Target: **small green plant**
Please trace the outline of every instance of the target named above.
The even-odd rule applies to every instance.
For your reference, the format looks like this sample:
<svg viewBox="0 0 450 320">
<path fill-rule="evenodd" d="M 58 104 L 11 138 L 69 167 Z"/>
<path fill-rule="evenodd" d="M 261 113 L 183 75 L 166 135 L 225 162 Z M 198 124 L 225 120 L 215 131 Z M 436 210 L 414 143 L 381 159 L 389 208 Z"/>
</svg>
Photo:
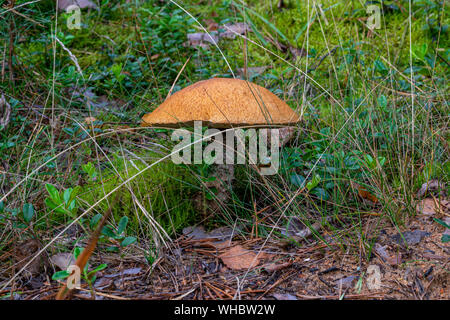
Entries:
<svg viewBox="0 0 450 320">
<path fill-rule="evenodd" d="M 89 177 L 92 181 L 96 181 L 95 180 L 97 176 L 97 172 L 94 165 L 90 162 L 89 163 L 82 165 L 82 169 Z"/>
<path fill-rule="evenodd" d="M 363 157 L 363 162 L 368 169 L 373 170 L 377 167 L 377 160 L 370 155 L 369 154 L 365 154 Z M 386 158 L 384 157 L 378 157 L 378 161 L 381 167 L 383 167 L 386 161 Z"/>
<path fill-rule="evenodd" d="M 54 210 L 55 212 L 63 214 L 67 214 L 73 218 L 75 218 L 78 209 L 76 200 L 76 196 L 78 193 L 80 188 L 78 186 L 74 188 L 69 188 L 60 193 L 54 186 L 50 184 L 46 184 L 46 189 L 49 195 L 50 196 L 45 199 L 45 203 L 50 210 Z"/>
<path fill-rule="evenodd" d="M 87 262 L 81 274 L 82 279 L 86 281 L 92 290 L 92 286 L 95 281 L 97 276 L 96 275 L 98 272 L 107 268 L 107 264 L 102 264 L 98 266 L 93 270 L 89 272 L 89 262 Z M 55 272 L 52 277 L 53 280 L 63 280 L 67 278 L 70 274 L 67 270 L 63 270 L 61 271 Z M 76 247 L 73 254 L 75 259 L 75 261 L 84 249 L 82 248 Z"/>
<path fill-rule="evenodd" d="M 13 228 L 22 229 L 29 227 L 32 220 L 35 215 L 35 211 L 34 206 L 30 203 L 25 203 L 20 211 L 20 208 L 6 208 L 6 206 L 2 200 L 0 203 L 0 222 L 5 221 L 8 219 L 4 213 L 10 213 L 10 218 L 15 218 L 12 224 Z"/>
<path fill-rule="evenodd" d="M 136 242 L 136 238 L 132 236 L 126 236 L 125 233 L 127 225 L 129 220 L 127 216 L 123 216 L 120 220 L 118 224 L 117 228 L 114 229 L 109 226 L 103 227 L 102 231 L 102 235 L 109 237 L 115 240 L 120 242 L 120 246 L 111 246 L 107 248 L 107 251 L 114 252 L 119 252 L 121 248 L 127 247 L 133 243 Z M 96 224 L 101 218 L 101 213 L 92 218 L 90 225 L 92 226 Z"/>
<path fill-rule="evenodd" d="M 115 80 L 120 84 L 124 80 L 125 76 L 122 72 L 122 63 L 118 64 L 114 64 L 111 68 L 111 71 L 114 76 Z"/>
</svg>

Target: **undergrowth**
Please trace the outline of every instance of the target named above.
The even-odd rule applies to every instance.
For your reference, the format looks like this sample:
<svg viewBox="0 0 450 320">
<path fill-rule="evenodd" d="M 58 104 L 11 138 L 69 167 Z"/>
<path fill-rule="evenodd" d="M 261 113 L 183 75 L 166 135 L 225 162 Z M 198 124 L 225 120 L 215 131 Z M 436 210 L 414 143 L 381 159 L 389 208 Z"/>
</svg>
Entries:
<svg viewBox="0 0 450 320">
<path fill-rule="evenodd" d="M 363 229 L 362 220 L 370 213 L 401 228 L 416 211 L 416 191 L 425 182 L 435 178 L 445 183 L 448 192 L 450 173 L 448 142 L 448 69 L 449 65 L 448 6 L 444 1 L 412 1 L 385 1 L 381 2 L 381 27 L 371 31 L 367 26 L 366 4 L 359 1 L 320 1 L 321 8 L 314 5 L 315 1 L 286 1 L 286 7 L 278 10 L 275 1 L 225 1 L 178 2 L 206 28 L 214 21 L 220 28 L 227 23 L 246 22 L 251 29 L 242 38 L 221 39 L 217 47 L 198 48 L 187 45 L 187 33 L 204 32 L 195 20 L 170 1 L 101 1 L 100 10 L 82 10 L 82 29 L 69 29 L 66 24 L 68 14 L 59 12 L 57 25 L 53 1 L 34 2 L 19 8 L 21 16 L 2 7 L 0 33 L 4 39 L 1 90 L 12 109 L 8 125 L 0 129 L 0 199 L 1 251 L 16 239 L 38 237 L 75 219 L 56 211 L 45 203 L 49 184 L 61 192 L 78 187 L 76 201 L 78 217 L 85 214 L 86 221 L 105 211 L 116 195 L 120 200 L 113 209 L 115 225 L 125 216 L 131 219 L 128 233 L 136 235 L 149 249 L 161 244 L 150 234 L 166 231 L 173 239 L 186 226 L 205 220 L 192 203 L 194 194 L 205 190 L 205 181 L 211 178 L 207 166 L 175 166 L 170 160 L 148 167 L 168 152 L 156 153 L 167 131 L 139 128 L 140 117 L 158 106 L 167 95 L 199 80 L 236 75 L 239 68 L 266 67 L 265 71 L 253 74 L 250 80 L 267 88 L 283 99 L 304 118 L 294 137 L 283 149 L 279 174 L 263 178 L 250 166 L 238 166 L 231 200 L 215 215 L 206 219 L 209 228 L 223 224 L 238 225 L 244 237 L 251 236 L 257 223 L 259 236 L 287 237 L 283 231 L 294 217 L 309 225 L 318 220 L 329 230 L 337 234 L 335 240 L 341 248 L 369 260 L 376 230 Z M 316 232 L 316 236 L 327 244 L 330 240 Z M 361 190 L 370 194 L 369 200 L 361 198 Z"/>
</svg>

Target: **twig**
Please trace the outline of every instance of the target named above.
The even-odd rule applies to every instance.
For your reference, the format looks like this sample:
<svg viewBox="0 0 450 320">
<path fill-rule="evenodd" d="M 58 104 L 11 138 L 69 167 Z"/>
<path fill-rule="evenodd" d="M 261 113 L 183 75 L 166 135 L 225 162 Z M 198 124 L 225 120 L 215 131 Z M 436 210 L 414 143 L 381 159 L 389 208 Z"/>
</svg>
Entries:
<svg viewBox="0 0 450 320">
<path fill-rule="evenodd" d="M 129 300 L 131 299 L 119 296 L 112 295 L 96 291 L 95 294 L 96 295 L 97 295 L 113 299 L 118 300 Z M 79 290 L 84 292 L 88 292 L 91 293 L 91 290 L 89 289 L 80 288 Z"/>
<path fill-rule="evenodd" d="M 97 242 L 103 228 L 112 212 L 112 205 L 107 211 L 101 221 L 92 235 L 86 247 L 78 257 L 75 264 L 78 266 L 79 270 L 83 270 L 87 262 L 95 249 Z M 71 290 L 67 288 L 67 282 L 60 290 L 56 296 L 56 300 L 63 300 L 70 294 Z M 115 201 L 117 201 L 117 197 L 116 199 Z"/>
<path fill-rule="evenodd" d="M 321 57 L 316 65 L 307 71 L 309 73 L 317 69 L 325 59 L 327 57 L 330 55 L 333 55 L 335 52 L 339 47 L 340 46 L 336 46 L 331 50 L 329 51 Z"/>
<path fill-rule="evenodd" d="M 189 57 L 184 64 L 181 69 L 178 73 L 170 89 L 166 98 L 166 99 L 171 96 L 173 90 L 175 85 L 177 82 L 179 78 L 179 77 L 185 68 L 187 64 L 190 60 L 191 57 Z"/>
<path fill-rule="evenodd" d="M 345 297 L 350 299 L 365 298 L 370 298 L 368 297 L 375 298 L 383 298 L 383 296 L 381 292 L 380 293 L 376 293 L 370 294 L 371 293 L 365 294 L 358 294 L 346 295 Z M 318 296 L 312 296 L 306 295 L 296 294 L 297 297 L 304 299 L 338 299 L 342 297 L 338 295 Z"/>
<path fill-rule="evenodd" d="M 175 298 L 172 300 L 181 300 L 188 295 L 195 291 L 198 287 L 199 286 L 195 286 L 194 288 L 187 292 L 183 294 L 182 295 Z"/>
<path fill-rule="evenodd" d="M 263 294 L 257 298 L 257 300 L 261 300 L 265 295 L 275 287 L 295 274 L 297 274 L 297 271 L 293 271 L 286 276 L 278 280 L 266 290 L 265 290 Z"/>
</svg>

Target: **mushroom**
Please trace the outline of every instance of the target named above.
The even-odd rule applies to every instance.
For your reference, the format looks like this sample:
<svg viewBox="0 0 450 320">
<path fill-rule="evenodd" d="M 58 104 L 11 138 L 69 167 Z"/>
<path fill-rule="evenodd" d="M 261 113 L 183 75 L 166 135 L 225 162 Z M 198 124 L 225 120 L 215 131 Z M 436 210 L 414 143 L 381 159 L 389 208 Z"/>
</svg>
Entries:
<svg viewBox="0 0 450 320">
<path fill-rule="evenodd" d="M 142 118 L 142 126 L 178 128 L 183 127 L 194 127 L 200 120 L 202 125 L 209 128 L 205 136 L 220 133 L 219 129 L 229 129 L 237 127 L 285 126 L 293 125 L 299 122 L 300 118 L 288 105 L 267 89 L 253 83 L 243 80 L 227 78 L 215 78 L 195 83 L 175 93 L 167 99 L 156 109 Z M 234 177 L 234 162 L 228 161 L 229 154 L 227 149 L 226 164 L 220 163 L 216 165 L 214 174 L 216 181 L 208 183 L 207 187 L 216 187 L 219 192 L 216 196 L 216 200 L 223 203 L 229 199 L 230 195 L 229 189 Z M 292 135 L 294 131 L 283 128 L 284 132 L 278 148 L 286 142 Z M 229 137 L 234 141 L 234 130 L 226 130 L 227 144 Z M 194 136 L 202 138 L 201 131 L 195 130 Z M 218 208 L 218 203 L 208 205 L 214 210 Z M 194 142 L 194 154 L 196 144 L 201 146 L 201 142 Z M 260 135 L 260 142 L 262 137 L 266 143 L 268 138 Z M 232 161 L 234 158 L 234 150 L 232 150 Z"/>
</svg>

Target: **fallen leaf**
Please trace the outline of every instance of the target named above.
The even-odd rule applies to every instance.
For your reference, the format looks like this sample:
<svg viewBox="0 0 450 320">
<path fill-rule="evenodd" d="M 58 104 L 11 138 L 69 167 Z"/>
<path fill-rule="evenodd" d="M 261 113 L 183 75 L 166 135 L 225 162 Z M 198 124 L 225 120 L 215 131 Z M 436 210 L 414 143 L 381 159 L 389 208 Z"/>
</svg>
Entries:
<svg viewBox="0 0 450 320">
<path fill-rule="evenodd" d="M 232 246 L 231 238 L 239 232 L 238 228 L 234 230 L 232 228 L 226 227 L 220 227 L 213 230 L 209 232 L 205 232 L 203 226 L 190 226 L 183 229 L 183 234 L 192 240 L 197 240 L 199 245 L 202 246 L 211 247 L 217 249 L 217 250 Z"/>
<path fill-rule="evenodd" d="M 258 256 L 253 252 L 246 249 L 239 245 L 230 248 L 223 253 L 219 257 L 227 267 L 234 270 L 238 270 L 247 269 L 255 267 L 259 264 L 261 259 L 263 258 L 263 253 Z"/>
<path fill-rule="evenodd" d="M 206 237 L 206 233 L 203 227 L 203 226 L 189 226 L 183 229 L 183 234 L 188 237 L 192 237 L 194 240 L 198 240 L 205 239 Z"/>
<path fill-rule="evenodd" d="M 349 277 L 342 278 L 336 281 L 336 289 L 347 289 L 353 286 L 353 283 L 357 278 L 358 280 L 358 276 L 347 276 Z"/>
<path fill-rule="evenodd" d="M 446 213 L 450 212 L 450 201 L 444 200 L 440 200 L 442 201 L 436 200 L 436 201 L 432 198 L 425 198 L 418 203 L 416 207 L 416 211 L 425 215 L 433 215 L 438 214 L 439 216 L 441 212 Z"/>
<path fill-rule="evenodd" d="M 286 230 L 282 230 L 281 233 L 289 237 L 299 241 L 304 239 L 312 235 L 312 231 L 311 229 L 318 231 L 321 227 L 322 225 L 321 221 L 317 221 L 308 227 L 300 218 L 296 217 L 292 217 L 287 226 Z"/>
<path fill-rule="evenodd" d="M 375 246 L 375 250 L 381 257 L 381 258 L 389 264 L 392 265 L 397 265 L 401 263 L 402 261 L 402 256 L 400 252 L 397 252 L 397 254 L 391 255 L 388 254 L 386 250 L 386 246 L 381 246 L 380 244 L 376 243 Z"/>
<path fill-rule="evenodd" d="M 401 233 L 403 234 L 397 233 L 396 235 L 392 236 L 392 240 L 401 245 L 405 244 L 405 240 L 408 246 L 415 245 L 417 245 L 423 238 L 431 235 L 430 233 L 425 231 L 419 230 L 415 230 L 413 231 L 408 231 Z"/>
<path fill-rule="evenodd" d="M 96 118 L 94 117 L 86 117 L 84 120 L 87 125 L 88 123 L 88 125 L 96 121 Z"/>
<path fill-rule="evenodd" d="M 212 19 L 205 19 L 204 22 L 206 25 L 206 29 L 209 31 L 217 31 L 219 26 L 217 22 L 216 22 Z"/>
<path fill-rule="evenodd" d="M 58 8 L 61 10 L 66 10 L 69 6 L 74 5 L 75 5 L 82 9 L 85 8 L 91 8 L 96 9 L 98 8 L 96 4 L 89 0 L 59 0 L 58 3 Z"/>
<path fill-rule="evenodd" d="M 363 199 L 367 200 L 373 203 L 378 203 L 378 199 L 373 195 L 365 188 L 361 186 L 355 182 L 351 181 L 351 186 L 357 190 L 358 191 L 358 195 Z"/>
<path fill-rule="evenodd" d="M 29 272 L 31 275 L 35 275 L 39 274 L 41 269 L 45 262 L 42 256 L 38 258 L 33 260 L 29 265 L 25 267 L 25 265 L 30 261 L 28 260 L 36 255 L 40 248 L 40 244 L 38 240 L 34 239 L 26 240 L 19 243 L 15 245 L 14 251 L 15 265 L 18 269 L 25 268 L 25 271 Z"/>
<path fill-rule="evenodd" d="M 239 23 L 229 24 L 225 24 L 225 25 L 221 27 L 221 29 L 225 29 L 225 31 L 220 33 L 220 37 L 222 38 L 235 39 L 236 35 L 236 34 L 243 35 L 247 32 L 248 32 L 252 31 L 248 24 L 240 22 Z"/>
<path fill-rule="evenodd" d="M 107 288 L 112 285 L 114 280 L 113 279 L 109 279 L 105 277 L 104 277 L 97 279 L 95 282 L 94 287 L 99 290 L 103 290 Z"/>
<path fill-rule="evenodd" d="M 53 255 L 50 259 L 51 263 L 55 264 L 59 269 L 63 270 L 67 270 L 68 267 L 75 264 L 75 260 L 73 254 L 69 253 L 60 253 Z"/>
<path fill-rule="evenodd" d="M 217 33 L 218 32 L 203 33 L 200 32 L 196 33 L 189 33 L 187 34 L 188 42 L 187 40 L 187 45 L 193 47 L 197 47 L 208 48 L 210 44 L 217 44 L 219 41 L 219 37 Z"/>
<path fill-rule="evenodd" d="M 237 230 L 233 230 L 232 228 L 226 227 L 219 227 L 207 233 L 207 237 L 210 238 L 212 238 L 220 240 L 228 240 L 239 231 Z"/>
<path fill-rule="evenodd" d="M 234 230 L 228 227 L 220 227 L 213 230 L 209 232 L 205 232 L 204 227 L 202 226 L 190 226 L 183 229 L 183 234 L 188 237 L 192 237 L 195 240 L 211 239 L 220 240 L 230 240 L 231 237 L 239 232 L 239 230 Z"/>
<path fill-rule="evenodd" d="M 3 94 L 1 94 L 0 103 L 0 130 L 2 130 L 7 127 L 10 121 L 11 110 L 11 106 L 10 105 L 6 100 Z"/>
<path fill-rule="evenodd" d="M 417 193 L 417 197 L 420 198 L 421 198 L 426 194 L 430 192 L 436 191 L 440 191 L 445 190 L 445 184 L 441 183 L 437 180 L 431 180 L 429 181 L 424 183 L 418 191 Z"/>
</svg>

